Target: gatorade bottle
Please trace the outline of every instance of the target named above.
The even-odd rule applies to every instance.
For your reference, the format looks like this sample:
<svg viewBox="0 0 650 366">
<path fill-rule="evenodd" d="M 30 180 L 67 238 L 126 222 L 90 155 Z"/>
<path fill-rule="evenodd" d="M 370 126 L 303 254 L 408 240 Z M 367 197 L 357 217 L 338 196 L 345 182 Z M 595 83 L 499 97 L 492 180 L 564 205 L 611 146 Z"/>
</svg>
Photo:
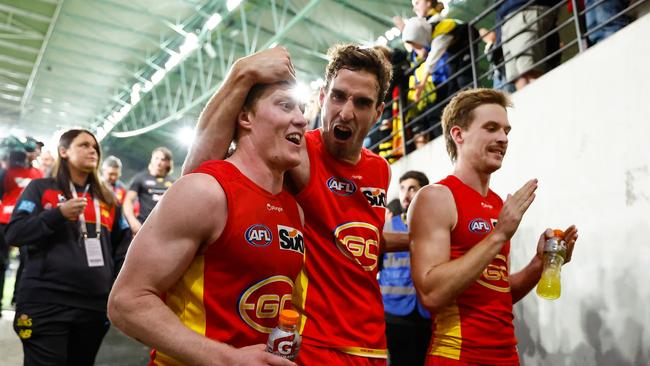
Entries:
<svg viewBox="0 0 650 366">
<path fill-rule="evenodd" d="M 280 313 L 278 326 L 273 330 L 269 336 L 267 343 L 266 351 L 293 361 L 297 357 L 301 341 L 301 337 L 296 328 L 300 316 L 295 310 L 285 309 Z"/>
<path fill-rule="evenodd" d="M 546 240 L 544 248 L 544 266 L 542 275 L 538 283 L 536 291 L 539 296 L 545 299 L 554 300 L 560 297 L 561 291 L 561 268 L 565 260 L 567 247 L 564 238 L 564 232 L 561 230 L 554 230 L 554 236 Z"/>
</svg>

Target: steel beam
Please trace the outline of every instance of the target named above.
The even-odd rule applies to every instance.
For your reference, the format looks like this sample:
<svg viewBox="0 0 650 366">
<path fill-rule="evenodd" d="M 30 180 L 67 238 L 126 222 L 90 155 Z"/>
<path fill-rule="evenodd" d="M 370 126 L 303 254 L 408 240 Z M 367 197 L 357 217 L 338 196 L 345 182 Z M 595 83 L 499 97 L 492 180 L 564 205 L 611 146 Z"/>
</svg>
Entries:
<svg viewBox="0 0 650 366">
<path fill-rule="evenodd" d="M 2 62 L 13 65 L 30 69 L 32 68 L 33 64 L 32 62 L 24 60 L 24 59 L 17 58 L 0 54 L 0 62 Z"/>
<path fill-rule="evenodd" d="M 191 103 L 187 104 L 182 108 L 151 124 L 143 125 L 150 121 L 142 121 L 143 126 L 135 130 L 118 132 L 112 132 L 112 136 L 120 138 L 125 138 L 140 135 L 154 130 L 176 120 L 183 115 L 202 104 L 213 95 L 221 84 L 220 82 L 199 96 L 194 99 Z M 277 42 L 283 38 L 293 27 L 304 19 L 318 4 L 321 0 L 312 0 L 304 7 L 281 29 L 263 45 L 260 49 L 264 49 Z M 234 61 L 231 56 L 227 67 L 230 67 Z M 130 113 L 134 113 L 133 109 Z"/>
<path fill-rule="evenodd" d="M 25 53 L 33 54 L 34 55 L 38 55 L 39 49 L 37 48 L 22 45 L 11 42 L 0 40 L 0 47 L 5 47 L 3 48 L 11 49 Z"/>
<path fill-rule="evenodd" d="M 46 16 L 28 11 L 20 8 L 14 7 L 10 5 L 4 4 L 0 4 L 0 11 L 2 11 L 16 15 L 31 19 L 40 22 L 44 23 L 49 24 L 52 18 Z"/>
</svg>

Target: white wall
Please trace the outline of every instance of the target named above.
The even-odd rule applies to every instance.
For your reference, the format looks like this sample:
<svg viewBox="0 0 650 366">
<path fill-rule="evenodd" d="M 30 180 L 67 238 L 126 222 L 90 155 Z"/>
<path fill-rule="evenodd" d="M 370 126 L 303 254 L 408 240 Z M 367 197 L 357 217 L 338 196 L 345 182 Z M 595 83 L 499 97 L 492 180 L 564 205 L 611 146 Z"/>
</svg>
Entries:
<svg viewBox="0 0 650 366">
<path fill-rule="evenodd" d="M 564 228 L 573 223 L 579 227 L 580 237 L 573 261 L 563 269 L 562 297 L 555 301 L 542 300 L 532 293 L 515 307 L 519 351 L 523 365 L 650 365 L 650 191 L 650 40 L 650 16 L 645 16 L 602 43 L 551 72 L 513 96 L 515 107 L 508 115 L 513 128 L 503 168 L 492 176 L 492 189 L 502 196 L 514 191 L 528 179 L 534 177 L 540 179 L 536 198 L 512 241 L 512 268 L 516 271 L 528 262 L 533 254 L 537 238 L 545 227 Z M 398 177 L 408 169 L 423 170 L 433 182 L 445 176 L 453 169 L 446 153 L 443 140 L 439 138 L 393 165 L 393 177 L 389 197 L 397 197 Z"/>
</svg>

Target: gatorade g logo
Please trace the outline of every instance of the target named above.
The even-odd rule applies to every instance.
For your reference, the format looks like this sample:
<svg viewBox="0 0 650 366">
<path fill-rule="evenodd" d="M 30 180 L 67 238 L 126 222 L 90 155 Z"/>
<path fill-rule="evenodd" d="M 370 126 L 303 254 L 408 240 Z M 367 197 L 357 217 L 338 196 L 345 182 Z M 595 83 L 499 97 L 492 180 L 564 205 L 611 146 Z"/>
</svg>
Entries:
<svg viewBox="0 0 650 366">
<path fill-rule="evenodd" d="M 489 222 L 486 220 L 482 218 L 476 218 L 469 222 L 468 228 L 470 232 L 478 234 L 486 234 L 490 232 L 492 228 Z"/>
<path fill-rule="evenodd" d="M 283 226 L 278 224 L 278 234 L 280 245 L 280 249 L 294 251 L 303 254 L 304 252 L 304 239 L 302 233 L 298 230 L 291 227 Z"/>
<path fill-rule="evenodd" d="M 267 246 L 271 243 L 272 239 L 272 234 L 269 228 L 264 225 L 260 224 L 256 224 L 251 226 L 246 230 L 245 234 L 245 238 L 248 243 L 256 247 L 263 247 Z"/>
<path fill-rule="evenodd" d="M 272 348 L 273 351 L 277 351 L 280 355 L 285 356 L 289 356 L 293 354 L 295 350 L 296 344 L 295 340 L 296 336 L 295 334 L 291 334 L 290 336 L 278 338 L 274 340 L 273 339 Z"/>
<path fill-rule="evenodd" d="M 384 189 L 368 187 L 362 187 L 361 190 L 364 196 L 369 203 L 371 207 L 386 207 L 386 194 Z"/>
<path fill-rule="evenodd" d="M 243 321 L 255 330 L 265 333 L 271 333 L 273 329 L 277 324 L 279 313 L 286 308 L 291 308 L 291 304 L 293 287 L 293 281 L 289 278 L 285 276 L 277 275 L 258 282 L 243 292 L 240 298 L 238 306 L 239 314 Z"/>
<path fill-rule="evenodd" d="M 340 196 L 349 196 L 356 192 L 356 187 L 355 183 L 347 179 L 339 177 L 330 177 L 326 183 L 328 188 L 334 193 Z"/>
<path fill-rule="evenodd" d="M 507 258 L 503 255 L 497 254 L 493 260 L 485 269 L 477 281 L 479 284 L 492 290 L 500 292 L 510 292 L 509 273 Z"/>
<path fill-rule="evenodd" d="M 353 222 L 341 225 L 335 229 L 334 234 L 336 243 L 341 252 L 349 258 L 361 265 L 364 270 L 371 271 L 377 267 L 379 250 L 380 234 L 378 229 L 374 226 L 370 224 L 362 222 Z"/>
</svg>

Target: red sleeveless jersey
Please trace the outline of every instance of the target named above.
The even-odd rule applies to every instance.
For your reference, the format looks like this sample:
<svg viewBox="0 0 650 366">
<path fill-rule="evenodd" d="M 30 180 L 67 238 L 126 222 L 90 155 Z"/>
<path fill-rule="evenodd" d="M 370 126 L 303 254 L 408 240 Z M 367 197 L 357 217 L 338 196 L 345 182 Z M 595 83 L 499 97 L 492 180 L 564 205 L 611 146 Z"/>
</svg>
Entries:
<svg viewBox="0 0 650 366">
<path fill-rule="evenodd" d="M 389 180 L 389 169 L 386 160 L 363 148 L 360 161 L 356 164 L 348 164 L 337 160 L 330 155 L 323 144 L 320 129 L 306 133 L 306 142 L 310 165 L 310 179 L 307 185 L 297 196 L 298 201 L 305 211 L 305 229 L 309 244 L 305 255 L 306 263 L 297 283 L 296 307 L 303 313 L 300 326 L 304 344 L 334 348 L 347 353 L 369 357 L 386 358 L 385 328 L 382 298 L 377 281 L 379 246 L 385 216 L 386 196 Z"/>
<path fill-rule="evenodd" d="M 212 175 L 224 189 L 228 204 L 228 219 L 221 236 L 207 247 L 203 253 L 197 255 L 180 280 L 165 295 L 166 304 L 187 327 L 207 337 L 239 348 L 253 344 L 266 343 L 268 335 L 277 324 L 280 311 L 285 308 L 290 308 L 294 283 L 303 265 L 304 255 L 304 241 L 297 203 L 293 196 L 284 191 L 276 195 L 269 193 L 258 186 L 241 173 L 234 165 L 226 161 L 208 161 L 193 172 Z M 159 352 L 152 352 L 152 365 L 176 365 L 181 364 L 170 357 Z"/>
<path fill-rule="evenodd" d="M 507 242 L 477 280 L 460 295 L 453 303 L 432 316 L 432 328 L 433 332 L 429 354 L 454 359 L 464 362 L 497 365 L 511 365 L 518 364 L 513 322 L 512 303 L 509 279 L 509 260 L 510 242 Z M 437 183 L 449 187 L 455 201 L 458 217 L 455 228 L 451 233 L 451 260 L 456 259 L 463 255 L 484 238 L 495 228 L 503 203 L 500 197 L 490 190 L 485 198 L 456 177 L 451 175 Z"/>
</svg>

